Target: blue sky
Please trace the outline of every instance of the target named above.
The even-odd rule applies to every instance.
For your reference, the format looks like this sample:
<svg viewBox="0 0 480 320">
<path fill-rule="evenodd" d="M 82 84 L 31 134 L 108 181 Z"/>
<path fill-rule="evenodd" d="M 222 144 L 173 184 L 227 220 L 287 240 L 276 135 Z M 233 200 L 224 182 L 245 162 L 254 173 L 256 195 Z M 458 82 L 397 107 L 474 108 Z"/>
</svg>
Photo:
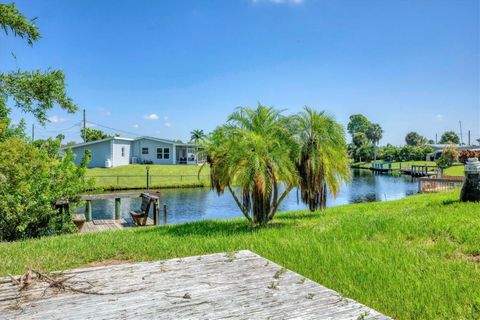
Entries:
<svg viewBox="0 0 480 320">
<path fill-rule="evenodd" d="M 465 133 L 469 128 L 475 138 L 480 137 L 480 9 L 478 0 L 387 1 L 381 0 L 283 0 L 95 1 L 16 1 L 17 6 L 29 17 L 37 17 L 43 38 L 31 48 L 19 39 L 0 35 L 0 70 L 60 68 L 66 73 L 69 94 L 80 107 L 86 109 L 89 122 L 121 130 L 122 136 L 145 135 L 188 140 L 191 129 L 200 128 L 207 132 L 223 122 L 236 106 L 255 106 L 258 102 L 283 109 L 288 113 L 296 112 L 306 105 L 331 113 L 345 126 L 351 114 L 362 113 L 385 129 L 381 143 L 403 144 L 406 132 L 414 130 L 432 139 L 446 130 L 458 131 L 460 119 Z M 57 108 L 49 113 L 52 121 L 44 128 L 37 128 L 37 137 L 45 137 L 65 131 L 68 140 L 79 140 L 78 125 L 82 113 L 68 114 Z M 15 110 L 13 117 L 17 122 L 22 116 L 31 124 L 34 119 Z"/>
</svg>

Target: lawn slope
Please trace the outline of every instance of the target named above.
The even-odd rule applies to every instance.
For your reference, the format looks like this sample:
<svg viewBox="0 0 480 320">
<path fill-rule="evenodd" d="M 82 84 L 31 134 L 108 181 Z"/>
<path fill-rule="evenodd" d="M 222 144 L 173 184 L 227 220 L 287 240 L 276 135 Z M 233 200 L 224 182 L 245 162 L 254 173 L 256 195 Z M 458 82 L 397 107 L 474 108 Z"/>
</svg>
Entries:
<svg viewBox="0 0 480 320">
<path fill-rule="evenodd" d="M 134 228 L 122 231 L 54 237 L 13 243 L 0 244 L 0 275 L 23 273 L 26 265 L 48 271 L 79 267 L 97 261 L 112 259 L 134 261 L 154 260 L 244 249 L 248 249 L 390 316 L 400 319 L 474 319 L 480 312 L 480 204 L 466 204 L 457 202 L 458 193 L 419 195 L 396 201 L 348 205 L 326 209 L 323 213 L 291 212 L 280 214 L 268 228 L 252 229 L 242 220 L 207 221 L 162 227 Z"/>
<path fill-rule="evenodd" d="M 200 166 L 196 165 L 149 165 L 150 175 L 150 187 L 154 188 L 171 187 L 207 186 L 209 182 L 209 166 L 203 168 L 200 176 L 198 176 Z M 95 187 L 111 190 L 114 189 L 138 189 L 146 187 L 146 169 L 147 165 L 125 165 L 112 168 L 95 168 L 87 170 L 87 176 L 95 178 Z"/>
</svg>

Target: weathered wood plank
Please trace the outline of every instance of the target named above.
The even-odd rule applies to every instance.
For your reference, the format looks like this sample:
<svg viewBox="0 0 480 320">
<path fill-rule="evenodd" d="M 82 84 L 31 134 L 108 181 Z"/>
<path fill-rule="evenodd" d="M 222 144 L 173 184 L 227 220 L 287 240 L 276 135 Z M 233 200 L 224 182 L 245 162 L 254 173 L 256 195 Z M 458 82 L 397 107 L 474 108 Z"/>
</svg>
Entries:
<svg viewBox="0 0 480 320">
<path fill-rule="evenodd" d="M 241 251 L 234 254 L 225 253 L 150 262 L 83 268 L 64 272 L 65 277 L 74 276 L 67 282 L 80 286 L 88 287 L 87 283 L 93 286 L 91 290 L 104 294 L 97 295 L 67 292 L 57 292 L 51 289 L 45 290 L 47 285 L 43 283 L 36 283 L 29 289 L 21 292 L 4 278 L 0 280 L 0 319 L 142 319 L 147 318 L 180 319 L 354 319 L 361 317 L 368 319 L 387 319 L 389 318 L 334 291 L 320 285 L 259 256 L 248 251 Z"/>
</svg>

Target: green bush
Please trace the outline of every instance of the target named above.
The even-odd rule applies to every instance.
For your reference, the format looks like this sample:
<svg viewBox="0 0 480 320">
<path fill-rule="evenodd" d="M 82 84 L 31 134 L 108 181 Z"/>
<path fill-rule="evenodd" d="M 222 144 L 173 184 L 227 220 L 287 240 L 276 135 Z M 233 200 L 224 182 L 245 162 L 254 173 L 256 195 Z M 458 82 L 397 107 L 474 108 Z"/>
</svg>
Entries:
<svg viewBox="0 0 480 320">
<path fill-rule="evenodd" d="M 60 199 L 72 200 L 89 185 L 90 181 L 85 179 L 86 168 L 77 166 L 73 163 L 74 155 L 68 151 L 63 157 L 51 156 L 46 148 L 38 148 L 20 139 L 13 138 L 0 142 L 0 239 L 8 241 L 71 232 L 75 230 L 69 211 L 61 214 L 54 208 L 56 202 Z"/>
</svg>

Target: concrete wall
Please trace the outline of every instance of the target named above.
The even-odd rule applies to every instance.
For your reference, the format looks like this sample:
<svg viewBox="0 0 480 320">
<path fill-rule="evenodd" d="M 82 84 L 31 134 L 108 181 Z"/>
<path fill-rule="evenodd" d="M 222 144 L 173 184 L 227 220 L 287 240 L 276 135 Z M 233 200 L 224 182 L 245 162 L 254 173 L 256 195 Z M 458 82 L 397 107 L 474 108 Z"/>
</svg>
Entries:
<svg viewBox="0 0 480 320">
<path fill-rule="evenodd" d="M 78 165 L 80 165 L 84 157 L 85 151 L 87 149 L 91 151 L 91 160 L 88 166 L 89 168 L 98 167 L 105 167 L 105 160 L 109 159 L 112 160 L 112 140 L 108 140 L 110 141 L 106 141 L 94 144 L 72 148 L 72 152 L 76 155 L 75 162 Z"/>
<path fill-rule="evenodd" d="M 116 166 L 125 165 L 129 164 L 131 159 L 131 141 L 113 140 L 113 151 L 112 153 L 113 157 L 112 162 L 112 166 Z M 122 155 L 122 147 L 124 150 L 123 157 Z"/>
<path fill-rule="evenodd" d="M 155 164 L 174 164 L 174 159 L 175 155 L 174 150 L 174 144 L 170 143 L 152 140 L 146 139 L 140 139 L 132 143 L 132 151 L 131 153 L 132 157 L 137 157 L 138 163 L 142 163 L 146 160 L 147 161 L 151 161 Z M 170 152 L 169 153 L 169 159 L 157 159 L 157 148 L 169 148 Z M 142 148 L 148 148 L 148 154 L 142 154 Z"/>
</svg>

